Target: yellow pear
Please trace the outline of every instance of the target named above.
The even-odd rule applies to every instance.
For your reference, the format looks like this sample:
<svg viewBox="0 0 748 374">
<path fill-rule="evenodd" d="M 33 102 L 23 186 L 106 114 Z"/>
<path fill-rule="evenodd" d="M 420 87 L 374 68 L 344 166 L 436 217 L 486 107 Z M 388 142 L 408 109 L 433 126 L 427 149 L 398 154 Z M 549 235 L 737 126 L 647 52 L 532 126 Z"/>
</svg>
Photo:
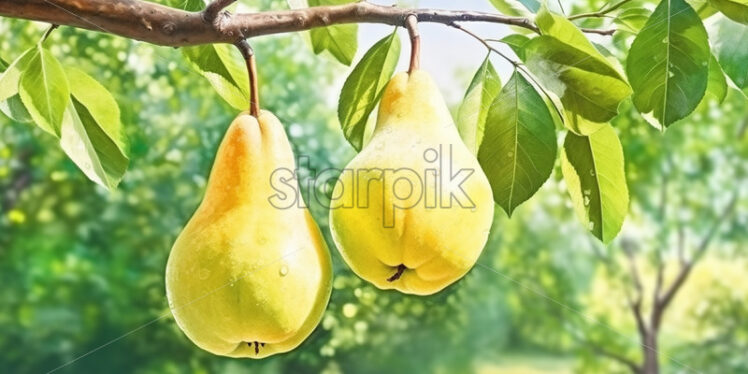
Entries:
<svg viewBox="0 0 748 374">
<path fill-rule="evenodd" d="M 230 125 L 218 150 L 210 176 L 203 201 L 177 239 L 171 251 L 166 270 L 166 289 L 170 307 L 178 325 L 196 345 L 214 354 L 235 357 L 261 358 L 291 350 L 307 338 L 320 321 L 331 293 L 331 259 L 318 227 L 305 207 L 275 208 L 268 199 L 274 193 L 270 184 L 270 175 L 278 168 L 295 170 L 293 153 L 282 125 L 270 112 L 262 111 L 258 118 L 242 112 Z"/>
<path fill-rule="evenodd" d="M 427 73 L 417 70 L 409 74 L 401 73 L 394 76 L 383 93 L 376 126 L 369 142 L 341 173 L 332 195 L 330 219 L 333 238 L 344 259 L 356 274 L 382 289 L 395 289 L 405 293 L 423 295 L 436 293 L 461 278 L 475 263 L 486 243 L 493 217 L 494 206 L 490 184 L 475 158 L 462 142 L 446 105 L 435 84 Z"/>
</svg>

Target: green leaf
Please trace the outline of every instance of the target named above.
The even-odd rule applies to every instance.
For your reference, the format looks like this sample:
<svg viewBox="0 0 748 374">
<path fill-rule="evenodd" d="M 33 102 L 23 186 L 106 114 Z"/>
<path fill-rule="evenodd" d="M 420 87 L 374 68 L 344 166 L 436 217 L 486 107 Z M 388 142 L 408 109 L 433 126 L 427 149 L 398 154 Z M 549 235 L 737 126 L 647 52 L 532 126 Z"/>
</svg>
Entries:
<svg viewBox="0 0 748 374">
<path fill-rule="evenodd" d="M 537 13 L 541 7 L 541 1 L 537 0 L 517 0 L 521 3 L 529 10 L 534 13 Z"/>
<path fill-rule="evenodd" d="M 368 118 L 380 99 L 384 89 L 395 70 L 400 54 L 400 41 L 395 30 L 393 33 L 379 41 L 370 48 L 354 68 L 344 83 L 339 99 L 338 110 L 338 117 L 345 137 L 356 150 L 360 150 L 362 146 Z"/>
<path fill-rule="evenodd" d="M 88 178 L 98 184 L 110 190 L 116 187 L 127 169 L 129 161 L 126 151 L 127 144 L 123 128 L 120 119 L 120 111 L 116 102 L 108 90 L 91 77 L 79 69 L 67 68 L 66 72 L 70 81 L 76 83 L 71 86 L 72 95 L 67 106 L 61 132 L 60 144 L 63 150 Z"/>
<path fill-rule="evenodd" d="M 560 99 L 567 111 L 578 115 L 595 122 L 604 122 L 608 121 L 617 115 L 620 102 L 630 95 L 631 89 L 619 72 L 606 58 L 596 51 L 592 54 L 565 43 L 553 37 L 543 35 L 533 39 L 527 44 L 525 49 L 527 66 L 539 79 L 545 88 L 555 93 Z M 590 43 L 589 48 L 595 49 Z"/>
<path fill-rule="evenodd" d="M 592 234 L 605 243 L 609 243 L 619 232 L 627 213 L 629 198 L 625 177 L 623 151 L 619 140 L 613 128 L 608 124 L 588 136 L 580 136 L 568 131 L 564 144 L 562 155 L 562 172 L 571 198 L 578 216 L 582 223 L 586 225 Z"/>
<path fill-rule="evenodd" d="M 718 103 L 722 103 L 726 97 L 728 88 L 725 74 L 716 58 L 711 54 L 710 59 L 706 93 L 714 98 Z"/>
<path fill-rule="evenodd" d="M 182 53 L 192 67 L 207 79 L 221 97 L 234 108 L 241 110 L 246 110 L 249 102 L 248 81 L 248 74 L 242 59 L 231 46 L 223 44 L 214 44 L 189 47 L 182 48 Z"/>
<path fill-rule="evenodd" d="M 22 101 L 35 123 L 44 130 L 58 137 L 60 136 L 60 131 L 66 106 L 69 98 L 69 88 L 67 79 L 63 69 L 58 60 L 47 50 L 39 44 L 21 74 L 19 82 L 19 93 Z"/>
<path fill-rule="evenodd" d="M 575 114 L 571 113 L 567 116 L 568 120 L 566 128 L 578 135 L 589 135 L 599 130 L 603 127 L 609 125 L 606 123 L 601 123 L 589 121 L 582 117 Z"/>
<path fill-rule="evenodd" d="M 0 87 L 0 110 L 9 118 L 17 122 L 24 123 L 28 123 L 32 121 L 31 117 L 21 101 L 18 91 L 19 80 L 21 72 L 26 63 L 32 56 L 28 53 L 32 50 L 27 50 L 13 62 L 9 64 L 0 58 Z"/>
<path fill-rule="evenodd" d="M 530 9 L 535 5 L 536 1 L 506 0 L 490 0 L 491 4 L 500 12 L 505 15 L 511 16 L 524 17 L 530 17 L 537 9 L 536 7 L 534 11 Z"/>
<path fill-rule="evenodd" d="M 351 64 L 356 53 L 358 37 L 357 33 L 358 29 L 357 24 L 346 24 L 342 25 L 336 25 L 312 29 L 310 33 L 313 49 L 315 54 L 319 54 L 327 50 L 339 61 L 347 66 Z M 350 0 L 308 0 L 308 4 L 312 7 L 316 6 L 339 5 L 353 2 Z"/>
<path fill-rule="evenodd" d="M 22 102 L 19 95 L 15 95 L 5 100 L 7 101 L 0 102 L 0 111 L 12 120 L 21 123 L 31 123 L 33 120 L 25 107 Z"/>
<path fill-rule="evenodd" d="M 621 30 L 636 34 L 643 28 L 651 14 L 651 11 L 644 8 L 628 8 L 620 12 L 614 20 L 614 23 L 619 26 L 619 30 Z"/>
<path fill-rule="evenodd" d="M 552 115 L 555 125 L 557 125 L 557 129 L 562 129 L 568 126 L 568 116 L 564 107 L 559 97 L 554 93 L 548 90 L 539 84 L 539 79 L 526 69 L 521 69 L 522 73 L 541 95 L 546 103 L 546 105 Z"/>
<path fill-rule="evenodd" d="M 101 130 L 105 136 L 115 144 L 124 158 L 126 158 L 127 141 L 123 126 L 120 119 L 120 110 L 116 101 L 110 92 L 96 80 L 81 70 L 76 68 L 66 68 L 66 73 L 69 81 L 76 83 L 71 86 L 71 94 L 75 98 L 77 106 L 81 106 L 85 109 L 87 113 L 83 113 L 79 108 L 78 113 L 87 114 L 90 118 Z"/>
<path fill-rule="evenodd" d="M 7 64 L 4 60 L 0 59 L 0 67 L 2 71 L 0 75 L 0 102 L 4 101 L 13 96 L 18 94 L 18 89 L 21 73 L 30 59 L 33 58 L 37 50 L 34 47 L 25 51 L 11 63 Z"/>
<path fill-rule="evenodd" d="M 554 38 L 564 44 L 570 45 L 594 58 L 603 58 L 600 54 L 594 47 L 584 34 L 574 24 L 564 17 L 549 11 L 547 7 L 543 6 L 537 16 L 535 21 L 542 35 L 546 35 Z"/>
<path fill-rule="evenodd" d="M 721 12 L 727 17 L 737 22 L 739 22 L 745 25 L 748 25 L 748 0 L 710 0 L 711 5 Z"/>
<path fill-rule="evenodd" d="M 594 122 L 606 122 L 617 115 L 620 102 L 631 94 L 631 89 L 621 73 L 612 62 L 600 53 L 577 27 L 565 18 L 550 12 L 544 6 L 535 20 L 543 35 L 533 39 L 524 45 L 526 64 L 539 79 L 544 87 L 558 96 L 566 110 Z"/>
<path fill-rule="evenodd" d="M 716 23 L 717 29 L 717 36 L 715 46 L 715 50 L 719 63 L 724 71 L 736 86 L 743 90 L 748 89 L 748 27 L 738 24 L 727 19 L 723 19 Z"/>
<path fill-rule="evenodd" d="M 696 12 L 683 0 L 662 0 L 632 44 L 627 60 L 626 71 L 634 91 L 633 102 L 640 113 L 654 126 L 663 129 L 676 121 L 685 117 L 693 111 L 702 99 L 707 85 L 710 53 L 706 30 Z"/>
<path fill-rule="evenodd" d="M 713 7 L 710 3 L 711 0 L 685 0 L 697 13 L 701 19 L 705 19 L 717 13 L 717 9 Z"/>
<path fill-rule="evenodd" d="M 520 60 L 525 61 L 525 46 L 531 39 L 525 35 L 517 34 L 511 34 L 501 39 L 501 41 L 510 47 L 515 53 Z"/>
<path fill-rule="evenodd" d="M 556 157 L 556 139 L 553 118 L 543 98 L 521 73 L 516 71 L 493 102 L 487 117 L 483 139 L 478 152 L 479 163 L 486 174 L 492 187 L 494 199 L 510 216 L 516 207 L 531 197 L 549 177 Z"/>
<path fill-rule="evenodd" d="M 501 88 L 501 83 L 500 78 L 494 68 L 490 61 L 489 56 L 487 56 L 474 76 L 468 88 L 458 112 L 456 121 L 458 130 L 463 141 L 472 153 L 476 154 L 480 145 L 482 140 L 487 116 L 491 105 Z"/>
<path fill-rule="evenodd" d="M 202 0 L 176 0 L 181 4 L 177 6 L 185 10 L 190 11 L 199 11 L 205 8 L 205 2 Z"/>
<path fill-rule="evenodd" d="M 85 107 L 72 97 L 67 108 L 61 130 L 60 145 L 68 156 L 90 180 L 110 190 L 117 186 L 125 171 L 129 161 L 119 150 L 115 143 L 111 141 L 97 124 Z"/>
</svg>

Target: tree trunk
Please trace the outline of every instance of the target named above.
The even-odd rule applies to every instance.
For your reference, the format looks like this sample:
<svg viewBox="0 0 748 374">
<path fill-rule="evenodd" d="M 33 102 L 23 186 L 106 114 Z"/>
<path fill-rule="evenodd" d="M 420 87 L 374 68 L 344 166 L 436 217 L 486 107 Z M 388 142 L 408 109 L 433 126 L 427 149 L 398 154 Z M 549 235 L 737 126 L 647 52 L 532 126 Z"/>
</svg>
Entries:
<svg viewBox="0 0 748 374">
<path fill-rule="evenodd" d="M 657 335 L 657 330 L 653 328 L 653 331 L 648 332 L 645 337 L 644 342 L 643 350 L 644 358 L 644 363 L 642 369 L 642 374 L 659 374 L 659 365 Z"/>
</svg>

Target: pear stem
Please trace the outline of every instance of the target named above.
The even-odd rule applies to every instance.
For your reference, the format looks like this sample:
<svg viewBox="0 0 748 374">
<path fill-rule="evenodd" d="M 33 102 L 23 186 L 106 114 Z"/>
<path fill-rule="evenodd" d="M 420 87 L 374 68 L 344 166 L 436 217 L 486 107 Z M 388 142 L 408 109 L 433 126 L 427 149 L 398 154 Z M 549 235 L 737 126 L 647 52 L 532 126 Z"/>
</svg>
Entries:
<svg viewBox="0 0 748 374">
<path fill-rule="evenodd" d="M 399 265 L 398 266 L 396 272 L 389 278 L 385 279 L 389 282 L 392 282 L 399 279 L 402 275 L 405 270 L 407 269 L 405 265 L 401 264 Z"/>
<path fill-rule="evenodd" d="M 259 95 L 259 86 L 255 54 L 253 49 L 245 39 L 241 39 L 235 44 L 240 51 L 245 60 L 248 73 L 249 85 L 250 90 L 249 111 L 251 115 L 257 118 L 260 112 Z"/>
<path fill-rule="evenodd" d="M 411 50 L 410 63 L 408 73 L 410 74 L 419 69 L 420 61 L 420 36 L 417 25 L 418 19 L 415 14 L 411 14 L 406 17 L 405 21 L 405 25 L 408 31 L 410 37 L 411 43 Z"/>
</svg>

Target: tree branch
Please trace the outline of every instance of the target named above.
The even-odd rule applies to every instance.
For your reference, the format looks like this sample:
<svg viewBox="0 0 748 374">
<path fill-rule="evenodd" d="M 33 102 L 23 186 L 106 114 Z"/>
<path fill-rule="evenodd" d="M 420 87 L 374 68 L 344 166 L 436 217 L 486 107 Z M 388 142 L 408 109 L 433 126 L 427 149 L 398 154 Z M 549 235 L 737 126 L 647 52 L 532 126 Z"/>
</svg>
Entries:
<svg viewBox="0 0 748 374">
<path fill-rule="evenodd" d="M 190 12 L 140 0 L 2 0 L 0 4 L 0 16 L 46 22 L 107 33 L 158 45 L 175 47 L 216 43 L 234 43 L 241 39 L 263 35 L 301 31 L 338 24 L 355 23 L 373 23 L 402 26 L 409 15 L 415 16 L 418 22 L 439 23 L 449 25 L 455 22 L 486 22 L 516 26 L 539 32 L 537 27 L 530 19 L 483 12 L 455 10 L 423 9 L 412 9 L 378 5 L 362 1 L 336 6 L 324 6 L 301 9 L 238 14 L 221 16 L 221 11 L 236 0 L 215 0 L 201 12 Z M 611 36 L 615 29 L 583 29 L 584 32 Z"/>
<path fill-rule="evenodd" d="M 228 15 L 222 18 L 218 28 L 210 20 L 211 15 L 216 15 L 231 1 L 221 0 L 214 1 L 204 12 L 189 12 L 139 0 L 2 0 L 0 4 L 0 16 L 40 21 L 104 32 L 159 45 L 175 47 L 214 43 L 234 43 L 239 39 L 271 34 L 300 31 L 337 24 L 354 23 L 374 23 L 403 26 L 408 15 L 415 15 L 419 22 L 450 24 L 456 21 L 488 22 L 517 26 L 538 32 L 537 26 L 529 19 L 482 12 L 427 9 L 411 9 L 377 5 L 366 2 L 356 2 L 344 5 L 315 7 L 303 9 Z"/>
<path fill-rule="evenodd" d="M 578 14 L 568 17 L 569 20 L 573 20 L 577 19 L 593 17 L 603 17 L 608 13 L 626 4 L 632 0 L 620 0 L 619 2 L 614 4 L 609 7 L 598 10 L 600 11 L 595 12 Z"/>
<path fill-rule="evenodd" d="M 580 334 L 570 331 L 570 336 L 580 344 L 603 356 L 610 358 L 630 368 L 634 374 L 641 374 L 641 368 L 636 362 L 621 354 L 605 349 L 603 344 L 596 342 L 589 338 L 584 336 L 580 336 Z"/>
<path fill-rule="evenodd" d="M 612 359 L 628 367 L 633 373 L 637 374 L 642 372 L 641 367 L 632 360 L 620 354 L 606 350 L 601 344 L 589 344 L 589 345 L 593 351 L 601 355 Z"/>
<path fill-rule="evenodd" d="M 605 36 L 610 36 L 614 34 L 617 30 L 615 29 L 604 29 L 584 28 L 580 28 L 580 30 L 586 33 L 597 34 Z"/>
<path fill-rule="evenodd" d="M 641 309 L 644 290 L 634 254 L 633 243 L 631 243 L 624 241 L 622 247 L 629 263 L 629 269 L 632 281 L 636 290 L 636 297 L 632 297 L 627 293 L 628 302 L 636 323 L 638 331 L 642 340 L 644 339 L 648 331 L 648 328 L 644 320 Z"/>
<path fill-rule="evenodd" d="M 692 259 L 684 263 L 674 281 L 661 297 L 657 298 L 656 302 L 653 308 L 652 320 L 654 324 L 658 325 L 665 310 L 675 295 L 686 281 L 695 263 L 701 258 L 708 248 L 711 242 L 722 224 L 732 213 L 737 205 L 738 195 L 737 189 L 731 199 L 725 207 L 720 215 L 714 222 L 696 249 Z"/>
<path fill-rule="evenodd" d="M 213 0 L 202 12 L 203 19 L 209 22 L 214 22 L 221 11 L 236 1 L 237 0 Z"/>
</svg>

